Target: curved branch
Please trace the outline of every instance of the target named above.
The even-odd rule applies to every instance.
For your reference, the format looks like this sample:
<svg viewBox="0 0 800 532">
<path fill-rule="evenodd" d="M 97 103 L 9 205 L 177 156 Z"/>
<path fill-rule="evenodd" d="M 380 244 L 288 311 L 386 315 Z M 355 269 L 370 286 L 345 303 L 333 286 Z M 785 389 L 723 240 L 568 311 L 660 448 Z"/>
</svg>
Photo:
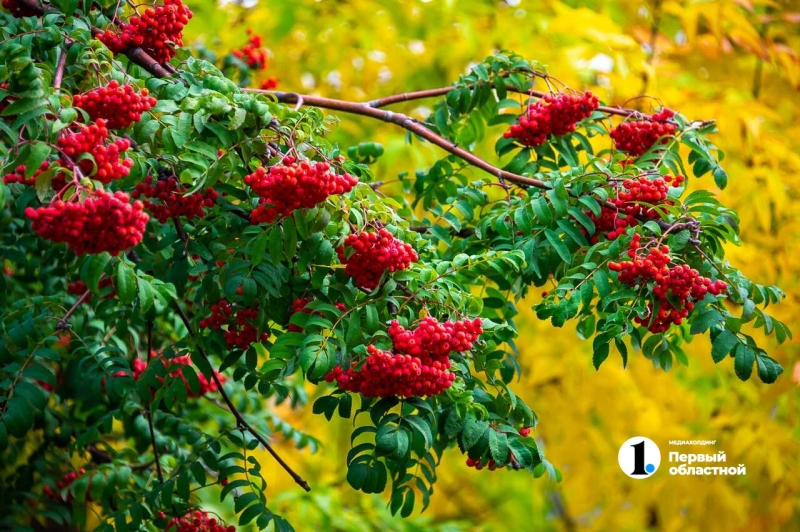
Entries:
<svg viewBox="0 0 800 532">
<path fill-rule="evenodd" d="M 392 95 L 367 102 L 364 105 L 374 108 L 380 108 L 397 103 L 442 96 L 460 87 L 454 86 L 448 86 L 439 88 L 424 90 Z M 596 109 L 602 113 L 627 117 L 641 112 L 635 110 L 621 107 L 605 106 L 600 106 Z M 506 86 L 506 91 L 527 95 L 538 98 L 543 98 L 549 93 L 535 90 L 524 91 L 511 86 Z M 466 87 L 472 88 L 477 84 L 471 84 Z"/>
<path fill-rule="evenodd" d="M 254 92 L 272 95 L 281 103 L 294 103 L 301 102 L 305 105 L 350 113 L 370 117 L 395 124 L 417 135 L 499 179 L 527 186 L 545 189 L 551 189 L 550 185 L 540 180 L 527 177 L 500 169 L 470 152 L 445 139 L 405 114 L 382 110 L 369 106 L 369 104 L 339 100 L 310 95 L 301 95 L 296 93 L 255 89 L 242 89 L 246 92 Z"/>
</svg>

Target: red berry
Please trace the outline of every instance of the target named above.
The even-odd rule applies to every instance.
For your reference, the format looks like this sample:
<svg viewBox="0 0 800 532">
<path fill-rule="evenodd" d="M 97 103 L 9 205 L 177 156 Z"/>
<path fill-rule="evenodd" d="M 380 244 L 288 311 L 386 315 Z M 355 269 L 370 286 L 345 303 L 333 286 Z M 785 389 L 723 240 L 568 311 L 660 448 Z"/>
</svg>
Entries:
<svg viewBox="0 0 800 532">
<path fill-rule="evenodd" d="M 108 30 L 97 36 L 113 53 L 121 53 L 132 47 L 140 47 L 159 63 L 168 63 L 176 53 L 173 44 L 178 47 L 183 46 L 182 35 L 182 30 L 192 16 L 192 11 L 179 0 L 164 0 L 164 6 L 155 6 L 151 9 L 147 9 L 142 15 L 131 17 L 128 23 L 121 25 L 119 32 Z"/>
<path fill-rule="evenodd" d="M 251 214 L 252 224 L 271 223 L 279 216 L 288 216 L 296 209 L 311 208 L 326 200 L 328 196 L 348 193 L 358 182 L 358 178 L 349 174 L 336 174 L 331 172 L 329 163 L 304 161 L 298 163 L 293 157 L 286 157 L 281 164 L 268 168 L 260 167 L 253 173 L 243 179 L 260 198 L 259 205 Z"/>
<path fill-rule="evenodd" d="M 337 252 L 340 262 L 346 266 L 345 274 L 354 278 L 355 284 L 360 287 L 371 290 L 378 286 L 384 272 L 392 272 L 406 269 L 414 262 L 418 261 L 418 255 L 411 246 L 397 239 L 386 229 L 381 229 L 377 232 L 366 232 L 350 235 L 345 239 L 344 246 L 340 247 Z M 347 253 L 345 248 L 350 248 L 353 253 Z"/>
<path fill-rule="evenodd" d="M 73 106 L 84 110 L 88 113 L 91 120 L 105 119 L 108 129 L 120 129 L 128 127 L 141 119 L 141 114 L 150 110 L 157 103 L 155 98 L 149 97 L 147 89 L 143 89 L 138 93 L 129 85 L 121 86 L 116 80 L 112 80 L 106 87 L 99 87 L 83 94 L 76 95 L 73 99 Z"/>
<path fill-rule="evenodd" d="M 149 216 L 143 212 L 143 205 L 139 202 L 129 203 L 129 196 L 122 192 L 109 193 L 97 190 L 93 195 L 82 202 L 64 202 L 59 200 L 50 206 L 43 206 L 36 209 L 29 207 L 25 210 L 25 214 L 32 222 L 30 227 L 43 238 L 58 243 L 64 243 L 78 255 L 101 253 L 105 251 L 115 255 L 141 242 Z"/>
<path fill-rule="evenodd" d="M 645 153 L 663 137 L 673 135 L 677 129 L 677 125 L 667 122 L 675 113 L 667 108 L 655 114 L 647 120 L 624 122 L 611 130 L 610 135 L 614 142 L 617 149 L 628 153 L 633 157 L 638 157 Z M 665 138 L 662 143 L 666 142 Z"/>
<path fill-rule="evenodd" d="M 518 123 L 511 126 L 503 135 L 507 138 L 513 138 L 525 146 L 537 146 L 546 143 L 548 135 L 562 136 L 575 131 L 575 127 L 577 123 L 589 117 L 599 105 L 599 99 L 589 91 L 580 95 L 563 93 L 548 95 L 529 106 L 526 112 L 518 119 Z"/>
</svg>

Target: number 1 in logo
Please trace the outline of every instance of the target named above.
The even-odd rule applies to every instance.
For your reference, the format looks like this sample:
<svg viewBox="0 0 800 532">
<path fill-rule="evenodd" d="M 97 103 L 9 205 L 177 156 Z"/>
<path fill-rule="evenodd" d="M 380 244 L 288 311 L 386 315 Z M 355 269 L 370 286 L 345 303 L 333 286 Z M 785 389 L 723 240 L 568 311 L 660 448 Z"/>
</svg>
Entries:
<svg viewBox="0 0 800 532">
<path fill-rule="evenodd" d="M 635 437 L 628 440 L 621 446 L 618 456 L 618 461 L 623 472 L 630 477 L 639 479 L 648 477 L 654 473 L 659 467 L 661 458 L 659 448 L 652 440 L 642 437 Z"/>
</svg>

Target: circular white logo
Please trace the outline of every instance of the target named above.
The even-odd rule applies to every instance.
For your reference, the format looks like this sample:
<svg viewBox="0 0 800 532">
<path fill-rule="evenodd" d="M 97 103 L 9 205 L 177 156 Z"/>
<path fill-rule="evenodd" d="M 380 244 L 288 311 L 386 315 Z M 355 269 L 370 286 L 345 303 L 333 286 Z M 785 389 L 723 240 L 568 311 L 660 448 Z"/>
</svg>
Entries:
<svg viewBox="0 0 800 532">
<path fill-rule="evenodd" d="M 631 478 L 640 479 L 648 477 L 657 471 L 660 465 L 661 459 L 661 454 L 659 449 L 655 442 L 645 437 L 633 437 L 626 441 L 621 447 L 618 454 L 618 462 L 623 472 Z"/>
</svg>

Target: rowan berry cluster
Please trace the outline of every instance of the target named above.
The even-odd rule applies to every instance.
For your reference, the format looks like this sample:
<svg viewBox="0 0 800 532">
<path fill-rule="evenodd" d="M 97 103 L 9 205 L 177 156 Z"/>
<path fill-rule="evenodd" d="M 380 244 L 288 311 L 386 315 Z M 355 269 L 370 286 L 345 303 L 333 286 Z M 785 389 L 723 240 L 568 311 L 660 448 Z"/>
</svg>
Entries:
<svg viewBox="0 0 800 532">
<path fill-rule="evenodd" d="M 206 213 L 205 209 L 213 206 L 218 198 L 218 194 L 214 189 L 209 187 L 203 192 L 196 192 L 186 196 L 184 187 L 173 177 L 163 180 L 154 180 L 152 176 L 147 176 L 144 183 L 137 184 L 131 195 L 137 199 L 143 197 L 159 201 L 160 203 L 147 200 L 142 200 L 146 209 L 162 224 L 173 218 L 183 216 L 190 220 L 204 217 Z"/>
<path fill-rule="evenodd" d="M 546 143 L 548 135 L 561 136 L 575 131 L 576 124 L 590 116 L 599 106 L 599 99 L 589 91 L 581 95 L 562 93 L 547 96 L 530 105 L 525 113 L 519 117 L 518 122 L 510 127 L 504 134 L 504 138 L 514 138 L 524 146 L 537 146 Z"/>
<path fill-rule="evenodd" d="M 76 163 L 85 176 L 89 176 L 94 172 L 93 178 L 105 184 L 128 175 L 134 163 L 132 159 L 124 159 L 120 161 L 120 157 L 130 146 L 130 142 L 126 139 L 118 139 L 106 145 L 109 133 L 104 119 L 98 119 L 96 123 L 80 127 L 78 131 L 71 132 L 60 137 L 57 142 L 58 146 L 63 153 Z M 58 163 L 65 167 L 71 167 L 59 158 Z M 85 154 L 89 154 L 92 158 L 77 159 Z"/>
<path fill-rule="evenodd" d="M 27 207 L 24 214 L 32 221 L 32 229 L 45 239 L 57 243 L 64 243 L 78 255 L 107 252 L 115 256 L 122 251 L 141 243 L 149 216 L 143 212 L 143 204 L 138 201 L 131 204 L 128 195 L 122 192 L 108 193 L 104 191 L 96 191 L 92 197 L 87 198 L 82 202 L 65 202 L 60 200 L 49 206 L 43 206 L 36 209 Z"/>
<path fill-rule="evenodd" d="M 336 381 L 341 389 L 362 394 L 366 397 L 420 397 L 437 395 L 450 387 L 456 375 L 448 371 L 450 364 L 449 356 L 453 353 L 471 349 L 473 343 L 483 331 L 480 319 L 441 323 L 430 317 L 423 320 L 417 328 L 412 331 L 407 330 L 394 320 L 390 326 L 389 333 L 395 353 L 381 350 L 370 344 L 367 348 L 368 355 L 363 366 L 358 371 L 353 367 L 345 371 L 339 365 L 324 378 L 328 382 Z"/>
<path fill-rule="evenodd" d="M 73 482 L 86 473 L 86 469 L 82 468 L 75 472 L 75 471 L 65 474 L 56 484 L 56 490 L 48 486 L 44 486 L 43 493 L 50 498 L 60 500 L 64 502 L 68 502 L 72 500 L 73 496 L 70 492 L 62 495 L 62 491 L 70 486 Z"/>
<path fill-rule="evenodd" d="M 174 46 L 183 47 L 182 30 L 192 16 L 192 11 L 179 0 L 164 0 L 164 5 L 148 9 L 140 16 L 133 16 L 127 23 L 122 25 L 119 33 L 109 30 L 97 36 L 113 53 L 120 53 L 132 47 L 140 47 L 159 63 L 168 63 L 176 54 Z"/>
<path fill-rule="evenodd" d="M 617 149 L 628 153 L 634 157 L 638 157 L 645 153 L 663 137 L 673 135 L 678 127 L 674 124 L 667 121 L 674 116 L 674 110 L 664 109 L 660 112 L 652 115 L 650 120 L 640 120 L 621 123 L 610 131 L 610 136 L 613 140 Z"/>
<path fill-rule="evenodd" d="M 353 367 L 346 371 L 338 366 L 326 376 L 326 381 L 331 382 L 335 380 L 342 390 L 360 393 L 366 397 L 413 397 L 434 396 L 449 388 L 455 379 L 455 375 L 447 370 L 449 366 L 437 361 L 430 365 L 423 365 L 419 358 L 381 350 L 370 344 L 367 348 L 368 356 L 362 368 L 357 372 Z"/>
<path fill-rule="evenodd" d="M 377 232 L 365 232 L 350 235 L 345 239 L 344 246 L 338 247 L 337 252 L 340 262 L 346 266 L 345 274 L 353 278 L 356 285 L 362 288 L 372 290 L 378 286 L 385 271 L 393 272 L 405 269 L 418 260 L 418 256 L 412 246 L 397 239 L 387 230 L 382 228 Z M 353 252 L 348 252 L 345 248 L 350 248 Z"/>
<path fill-rule="evenodd" d="M 258 329 L 252 322 L 257 319 L 259 313 L 257 307 L 235 309 L 224 299 L 211 306 L 211 315 L 200 321 L 199 326 L 203 328 L 209 328 L 216 331 L 221 331 L 229 349 L 237 349 L 246 350 L 253 343 L 268 341 L 269 336 L 266 332 L 258 334 Z"/>
<path fill-rule="evenodd" d="M 694 308 L 694 301 L 703 299 L 706 294 L 718 295 L 727 291 L 727 284 L 721 280 L 713 281 L 700 275 L 698 271 L 685 264 L 668 267 L 671 261 L 669 247 L 665 245 L 649 247 L 645 256 L 640 254 L 641 244 L 641 235 L 634 234 L 627 253 L 630 260 L 609 263 L 609 270 L 619 272 L 618 278 L 621 282 L 633 286 L 646 286 L 653 282 L 653 294 L 658 304 L 658 309 L 656 313 L 653 302 L 648 303 L 649 315 L 644 317 L 636 316 L 635 321 L 654 333 L 660 333 L 667 330 L 673 325 L 680 325 Z"/>
<path fill-rule="evenodd" d="M 438 361 L 449 364 L 449 357 L 451 353 L 463 352 L 471 350 L 474 343 L 483 332 L 481 319 L 477 318 L 473 320 L 439 322 L 434 317 L 425 317 L 414 330 L 406 330 L 396 319 L 391 322 L 388 332 L 396 352 L 412 355 L 420 358 L 423 364 Z"/>
<path fill-rule="evenodd" d="M 313 312 L 310 308 L 306 308 L 307 305 L 312 302 L 312 298 L 295 299 L 292 304 L 292 315 L 299 313 L 310 314 Z M 288 332 L 300 332 L 303 330 L 300 326 L 290 323 L 288 327 Z M 335 303 L 335 307 L 344 313 L 346 310 L 344 303 Z M 323 316 L 322 312 L 317 312 L 316 315 Z"/>
<path fill-rule="evenodd" d="M 17 0 L 3 0 L 2 5 L 6 10 L 10 11 L 13 16 L 19 18 L 37 16 L 40 14 L 37 11 L 32 9 L 26 5 L 22 3 Z"/>
<path fill-rule="evenodd" d="M 246 63 L 250 69 L 262 70 L 267 67 L 267 55 L 266 51 L 262 46 L 262 36 L 254 33 L 252 29 L 247 28 L 248 40 L 246 44 L 240 49 L 232 50 L 232 54 Z"/>
<path fill-rule="evenodd" d="M 643 204 L 656 205 L 673 205 L 672 201 L 667 200 L 669 187 L 680 187 L 685 178 L 681 175 L 672 176 L 668 175 L 651 180 L 644 176 L 632 179 L 625 179 L 622 183 L 622 188 L 618 190 L 617 196 L 608 200 L 618 208 L 616 210 L 602 205 L 599 218 L 590 211 L 585 212 L 595 224 L 595 234 L 590 237 L 590 243 L 594 244 L 598 242 L 599 236 L 604 234 L 610 240 L 614 240 L 625 233 L 626 229 L 637 225 L 644 219 L 657 220 L 661 218 L 658 210 Z M 584 234 L 588 233 L 583 229 Z"/>
<path fill-rule="evenodd" d="M 48 169 L 50 165 L 49 161 L 43 161 L 38 170 L 29 178 L 25 178 L 26 166 L 24 165 L 20 165 L 15 168 L 14 172 L 4 175 L 2 179 L 3 183 L 8 184 L 18 183 L 29 186 L 35 185 L 36 178 Z"/>
<path fill-rule="evenodd" d="M 186 514 L 179 518 L 177 517 L 170 520 L 165 529 L 165 532 L 235 532 L 235 526 L 226 526 L 216 518 L 207 512 L 196 510 Z"/>
<path fill-rule="evenodd" d="M 330 164 L 326 162 L 297 161 L 292 157 L 286 157 L 282 163 L 268 168 L 260 167 L 253 173 L 244 178 L 245 183 L 251 187 L 254 193 L 260 196 L 260 204 L 251 214 L 252 224 L 271 223 L 279 216 L 288 216 L 294 209 L 311 208 L 324 201 L 328 196 L 348 193 L 357 183 L 359 179 L 349 174 L 336 174 L 331 171 Z"/>
<path fill-rule="evenodd" d="M 126 128 L 140 120 L 142 113 L 146 112 L 156 105 L 156 99 L 148 96 L 148 89 L 143 89 L 138 93 L 129 85 L 121 86 L 116 80 L 112 80 L 106 87 L 99 87 L 88 92 L 76 95 L 73 99 L 73 106 L 85 110 L 93 121 L 104 119 L 108 129 L 121 129 Z"/>
</svg>

